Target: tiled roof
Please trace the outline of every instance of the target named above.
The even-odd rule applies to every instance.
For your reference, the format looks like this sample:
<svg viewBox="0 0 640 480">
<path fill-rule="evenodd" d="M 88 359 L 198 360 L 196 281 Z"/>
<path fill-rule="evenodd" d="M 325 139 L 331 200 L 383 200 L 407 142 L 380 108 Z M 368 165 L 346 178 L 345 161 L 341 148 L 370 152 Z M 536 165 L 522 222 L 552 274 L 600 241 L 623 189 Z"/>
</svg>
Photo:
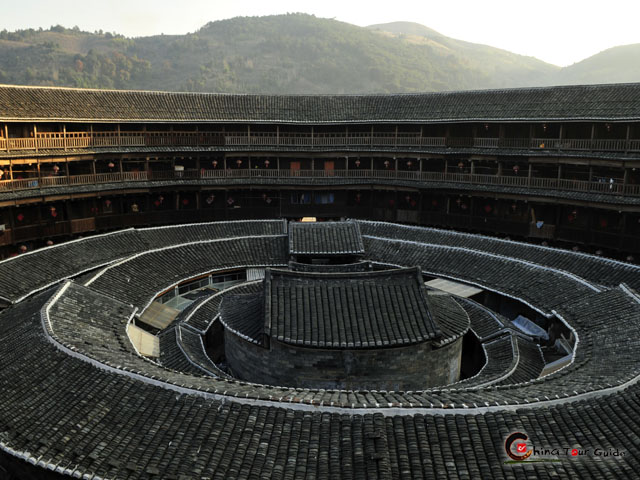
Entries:
<svg viewBox="0 0 640 480">
<path fill-rule="evenodd" d="M 188 360 L 183 351 L 179 346 L 180 326 L 175 326 L 167 329 L 159 336 L 160 352 L 159 363 L 164 367 L 184 373 L 195 375 L 204 375 L 204 372 Z"/>
<path fill-rule="evenodd" d="M 441 337 L 434 342 L 437 346 L 441 346 L 459 338 L 462 335 L 467 332 L 470 326 L 470 319 L 467 313 L 451 295 L 433 292 L 429 292 L 427 297 L 430 310 L 441 332 Z"/>
<path fill-rule="evenodd" d="M 592 284 L 565 272 L 504 256 L 498 256 L 471 249 L 438 244 L 422 243 L 396 239 L 391 239 L 365 236 L 364 238 L 368 259 L 382 263 L 404 266 L 411 265 L 422 265 L 424 273 L 463 281 L 484 288 L 490 286 L 508 296 L 522 300 L 530 305 L 544 307 L 539 310 L 545 315 L 551 316 L 553 308 L 565 303 L 575 295 L 587 295 L 598 290 Z M 572 290 L 561 288 L 571 285 Z"/>
<path fill-rule="evenodd" d="M 470 313 L 471 325 L 487 340 L 485 350 L 493 356 L 477 379 L 425 391 L 409 392 L 307 390 L 255 385 L 169 369 L 136 355 L 122 330 L 133 309 L 124 302 L 73 283 L 28 297 L 0 313 L 0 447 L 2 455 L 24 460 L 25 466 L 83 478 L 134 478 L 180 480 L 192 478 L 504 478 L 635 478 L 640 467 L 638 442 L 640 377 L 640 297 L 627 287 L 588 289 L 589 282 L 554 271 L 551 267 L 538 268 L 494 253 L 488 256 L 480 237 L 469 237 L 464 250 L 435 263 L 454 277 L 477 278 L 489 288 L 533 303 L 540 311 L 554 311 L 574 332 L 577 346 L 570 366 L 534 381 L 541 359 L 535 346 L 514 335 L 476 309 Z M 531 445 L 540 448 L 620 449 L 623 457 L 568 459 L 558 462 L 505 465 L 504 438 L 514 431 L 526 432 Z M 419 240 L 388 239 L 380 232 L 374 249 L 367 251 L 373 261 L 386 251 L 389 264 L 410 265 L 427 256 L 430 246 Z M 622 263 L 607 264 L 608 283 L 628 273 Z M 528 294 L 526 286 L 536 279 L 544 294 Z M 183 346 L 193 341 L 193 359 L 199 355 L 196 335 L 183 340 Z M 496 385 L 506 372 L 516 375 L 511 383 Z M 212 307 L 196 324 L 206 326 L 206 317 L 218 310 Z M 517 344 L 518 367 L 514 362 L 513 341 Z M 167 249 L 179 259 L 183 249 Z M 174 328 L 193 330 L 186 321 Z M 543 289 L 546 280 L 558 293 Z M 478 250 L 473 255 L 473 238 L 478 238 Z M 571 256 L 577 264 L 587 257 Z"/>
<path fill-rule="evenodd" d="M 455 386 L 467 388 L 492 385 L 509 375 L 513 370 L 517 363 L 515 342 L 517 338 L 509 333 L 506 333 L 481 345 L 485 353 L 486 361 L 484 365 L 478 373 L 474 376 L 458 382 Z"/>
<path fill-rule="evenodd" d="M 313 274 L 268 270 L 265 279 L 266 313 L 266 330 L 271 337 L 285 343 L 322 348 L 358 348 L 389 347 L 417 343 L 440 337 L 441 333 L 430 313 L 420 274 L 416 268 L 378 272 L 338 274 Z"/>
<path fill-rule="evenodd" d="M 33 292 L 58 282 L 62 279 L 75 276 L 85 271 L 93 269 L 147 249 L 145 244 L 134 229 L 102 235 L 98 235 L 60 244 L 26 253 L 0 262 L 0 296 L 12 302 L 18 301 Z"/>
<path fill-rule="evenodd" d="M 525 339 L 519 336 L 514 336 L 514 338 L 517 354 L 517 364 L 507 377 L 495 384 L 498 385 L 505 385 L 530 381 L 538 377 L 544 368 L 545 364 L 542 352 L 539 346 L 533 342 Z"/>
<path fill-rule="evenodd" d="M 495 337 L 501 332 L 505 330 L 509 324 L 509 320 L 494 312 L 482 305 L 474 301 L 467 298 L 459 298 L 458 300 L 464 308 L 470 318 L 471 329 L 479 340 L 483 342 L 489 338 Z"/>
<path fill-rule="evenodd" d="M 137 229 L 138 235 L 150 249 L 165 247 L 169 245 L 175 245 L 215 239 L 267 235 L 284 235 L 286 231 L 286 223 L 281 220 L 255 220 L 253 221 L 235 221 L 200 223 L 184 225 L 156 227 Z"/>
<path fill-rule="evenodd" d="M 42 87 L 0 86 L 0 121 L 40 120 L 49 121 L 120 122 L 247 122 L 308 123 L 397 122 L 559 120 L 636 120 L 640 118 L 640 84 L 622 84 L 571 86 L 413 94 L 377 95 L 252 95 L 99 90 Z"/>
<path fill-rule="evenodd" d="M 258 344 L 262 344 L 262 337 L 264 333 L 264 292 L 249 294 L 237 294 L 225 296 L 220 307 L 220 320 L 228 330 L 230 330 L 250 342 Z"/>
<path fill-rule="evenodd" d="M 331 273 L 361 272 L 372 271 L 372 266 L 371 262 L 359 262 L 347 264 L 307 264 L 290 261 L 288 266 L 290 270 L 304 272 Z"/>
<path fill-rule="evenodd" d="M 521 260 L 577 275 L 596 284 L 616 286 L 623 281 L 635 289 L 640 289 L 640 266 L 578 252 L 506 240 L 480 235 L 432 228 L 411 226 L 380 222 L 357 220 L 363 235 L 377 236 L 418 242 L 426 245 L 430 244 L 471 249 L 475 251 Z"/>
<path fill-rule="evenodd" d="M 350 220 L 345 222 L 293 222 L 289 224 L 289 250 L 291 255 L 319 255 L 323 256 L 340 255 L 364 255 L 364 247 L 358 225 Z"/>
<path fill-rule="evenodd" d="M 252 236 L 199 242 L 145 252 L 113 265 L 98 274 L 89 284 L 93 289 L 135 305 L 141 311 L 163 290 L 190 278 L 216 270 L 253 266 L 282 266 L 287 264 L 286 238 L 283 234 L 274 236 Z"/>
</svg>

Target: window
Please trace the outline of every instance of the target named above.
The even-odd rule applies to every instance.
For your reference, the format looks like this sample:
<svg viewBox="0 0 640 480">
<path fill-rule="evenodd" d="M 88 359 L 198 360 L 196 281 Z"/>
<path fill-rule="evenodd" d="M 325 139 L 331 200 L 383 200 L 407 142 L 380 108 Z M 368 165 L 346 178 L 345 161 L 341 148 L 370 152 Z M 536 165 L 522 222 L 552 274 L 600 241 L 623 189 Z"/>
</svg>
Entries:
<svg viewBox="0 0 640 480">
<path fill-rule="evenodd" d="M 290 203 L 293 204 L 299 204 L 304 205 L 311 204 L 311 193 L 305 192 L 307 193 L 292 193 L 291 196 Z"/>
<path fill-rule="evenodd" d="M 333 204 L 334 202 L 334 193 L 328 192 L 319 192 L 315 194 L 315 203 L 318 204 Z"/>
</svg>

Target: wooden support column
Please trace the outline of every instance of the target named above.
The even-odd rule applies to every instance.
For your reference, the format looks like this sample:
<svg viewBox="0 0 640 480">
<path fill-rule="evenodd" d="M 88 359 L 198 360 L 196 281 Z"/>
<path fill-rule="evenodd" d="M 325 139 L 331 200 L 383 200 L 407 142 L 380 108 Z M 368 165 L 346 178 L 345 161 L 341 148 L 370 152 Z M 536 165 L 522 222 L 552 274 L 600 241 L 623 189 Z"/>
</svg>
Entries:
<svg viewBox="0 0 640 480">
<path fill-rule="evenodd" d="M 95 156 L 92 161 L 92 173 L 95 178 L 96 175 L 96 161 Z"/>
<path fill-rule="evenodd" d="M 121 135 L 120 124 L 117 124 L 117 132 L 118 146 L 121 146 Z"/>
<path fill-rule="evenodd" d="M 280 145 L 280 142 L 279 138 L 280 136 L 280 132 L 279 125 L 277 125 L 276 128 L 276 144 L 279 145 Z"/>
<path fill-rule="evenodd" d="M 4 135 L 6 143 L 5 142 L 6 151 L 8 152 L 10 151 L 9 140 L 8 130 L 8 126 L 5 122 L 4 127 Z"/>
<path fill-rule="evenodd" d="M 65 171 L 67 179 L 67 183 L 70 183 L 70 177 L 69 166 L 68 157 L 65 157 Z"/>
<path fill-rule="evenodd" d="M 558 173 L 557 178 L 559 181 L 562 177 L 562 164 L 559 163 L 558 166 Z"/>
<path fill-rule="evenodd" d="M 13 232 L 15 228 L 14 222 L 14 218 L 16 207 L 14 206 L 7 209 L 9 214 L 8 217 L 8 222 L 10 230 Z M 11 242 L 15 244 L 15 240 Z"/>
<path fill-rule="evenodd" d="M 37 223 L 40 228 L 39 229 L 41 232 L 42 228 L 42 224 L 43 220 L 42 215 L 42 208 L 37 208 Z"/>
<path fill-rule="evenodd" d="M 629 148 L 630 133 L 631 129 L 631 125 L 629 124 L 628 123 L 626 130 L 626 134 L 625 149 L 625 153 L 628 152 Z"/>
<path fill-rule="evenodd" d="M 498 165 L 497 176 L 502 176 L 503 170 L 503 163 L 502 161 L 498 161 Z"/>
<path fill-rule="evenodd" d="M 370 139 L 370 144 L 372 147 L 374 140 L 374 127 L 372 124 L 371 128 Z"/>
<path fill-rule="evenodd" d="M 626 212 L 622 212 L 620 222 L 620 230 L 621 234 L 619 236 L 620 238 L 618 244 L 618 250 L 622 250 L 623 248 L 624 241 L 626 229 L 627 219 L 628 213 Z"/>
<path fill-rule="evenodd" d="M 398 132 L 398 126 L 396 125 L 395 127 L 395 131 L 394 146 L 396 146 L 397 148 Z"/>
<path fill-rule="evenodd" d="M 475 162 L 474 160 L 470 160 L 470 174 L 473 175 L 475 174 Z"/>
<path fill-rule="evenodd" d="M 629 170 L 628 168 L 624 168 L 623 179 L 623 186 L 625 186 L 628 184 Z"/>
<path fill-rule="evenodd" d="M 315 127 L 311 126 L 311 145 L 314 145 L 314 128 Z"/>
<path fill-rule="evenodd" d="M 40 159 L 38 158 L 36 159 L 37 165 L 37 176 L 40 182 L 41 176 L 41 170 Z"/>
<path fill-rule="evenodd" d="M 93 126 L 94 125 L 90 124 L 90 145 L 93 145 Z"/>
<path fill-rule="evenodd" d="M 13 180 L 12 161 L 10 158 L 9 163 L 9 177 L 12 182 Z"/>
<path fill-rule="evenodd" d="M 37 154 L 38 150 L 38 145 L 37 130 L 37 126 L 35 123 L 33 127 L 34 141 L 35 151 Z"/>
<path fill-rule="evenodd" d="M 66 131 L 66 124 L 63 124 L 63 141 L 64 151 L 68 150 L 67 149 Z"/>
</svg>

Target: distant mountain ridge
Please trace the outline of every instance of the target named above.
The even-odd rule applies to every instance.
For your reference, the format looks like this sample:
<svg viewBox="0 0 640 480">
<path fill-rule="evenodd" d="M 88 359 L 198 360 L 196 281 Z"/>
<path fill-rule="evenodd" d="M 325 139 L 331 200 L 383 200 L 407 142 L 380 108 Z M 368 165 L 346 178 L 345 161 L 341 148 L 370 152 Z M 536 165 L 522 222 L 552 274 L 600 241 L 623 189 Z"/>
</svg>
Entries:
<svg viewBox="0 0 640 480">
<path fill-rule="evenodd" d="M 434 48 L 436 54 L 445 55 L 454 55 L 463 63 L 486 74 L 492 81 L 493 87 L 504 87 L 533 86 L 543 83 L 544 79 L 559 71 L 560 67 L 546 63 L 533 57 L 528 57 L 486 45 L 472 43 L 447 37 L 434 30 L 417 23 L 409 22 L 392 22 L 392 23 L 373 25 L 366 27 L 372 30 L 393 35 L 409 43 L 420 43 L 421 39 Z"/>
<path fill-rule="evenodd" d="M 640 44 L 632 44 L 610 48 L 577 63 L 562 69 L 551 76 L 549 84 L 567 85 L 572 84 L 618 83 L 631 83 L 640 81 Z"/>
<path fill-rule="evenodd" d="M 0 83 L 11 84 L 68 86 L 78 87 L 240 93 L 395 93 L 479 89 L 576 83 L 604 83 L 640 81 L 640 44 L 613 48 L 569 67 L 562 69 L 539 60 L 492 47 L 449 38 L 425 26 L 409 22 L 400 22 L 362 27 L 304 14 L 289 14 L 263 17 L 241 17 L 209 23 L 195 33 L 132 38 L 101 32 L 89 33 L 57 26 L 47 30 L 23 30 L 14 32 L 0 31 Z"/>
</svg>

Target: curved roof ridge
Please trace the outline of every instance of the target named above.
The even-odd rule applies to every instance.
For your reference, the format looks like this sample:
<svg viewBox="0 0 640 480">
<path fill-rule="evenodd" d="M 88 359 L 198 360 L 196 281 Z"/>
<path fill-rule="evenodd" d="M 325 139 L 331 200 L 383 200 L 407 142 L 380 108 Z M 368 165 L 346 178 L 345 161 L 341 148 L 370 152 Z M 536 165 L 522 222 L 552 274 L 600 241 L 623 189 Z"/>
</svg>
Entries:
<svg viewBox="0 0 640 480">
<path fill-rule="evenodd" d="M 296 124 L 333 124 L 397 122 L 418 123 L 477 121 L 481 122 L 500 121 L 619 121 L 640 119 L 640 83 L 580 85 L 483 90 L 383 94 L 257 94 L 181 92 L 130 90 L 82 89 L 70 87 L 49 87 L 0 85 L 0 119 L 4 121 L 51 121 L 123 123 L 148 122 L 174 123 L 207 122 L 254 122 Z"/>
<path fill-rule="evenodd" d="M 6 84 L 0 84 L 0 88 L 22 88 L 38 90 L 67 90 L 72 91 L 95 92 L 137 93 L 160 94 L 173 94 L 195 96 L 260 97 L 289 97 L 298 98 L 311 97 L 315 98 L 332 97 L 344 98 L 353 97 L 385 97 L 408 96 L 447 95 L 464 93 L 469 94 L 549 90 L 583 88 L 622 87 L 640 86 L 640 82 L 623 82 L 619 83 L 611 83 L 556 85 L 526 86 L 477 89 L 410 92 L 400 92 L 386 93 L 382 92 L 358 93 L 265 93 L 213 92 L 196 92 L 163 90 L 99 88 L 89 88 L 65 86 L 28 85 Z"/>
</svg>

